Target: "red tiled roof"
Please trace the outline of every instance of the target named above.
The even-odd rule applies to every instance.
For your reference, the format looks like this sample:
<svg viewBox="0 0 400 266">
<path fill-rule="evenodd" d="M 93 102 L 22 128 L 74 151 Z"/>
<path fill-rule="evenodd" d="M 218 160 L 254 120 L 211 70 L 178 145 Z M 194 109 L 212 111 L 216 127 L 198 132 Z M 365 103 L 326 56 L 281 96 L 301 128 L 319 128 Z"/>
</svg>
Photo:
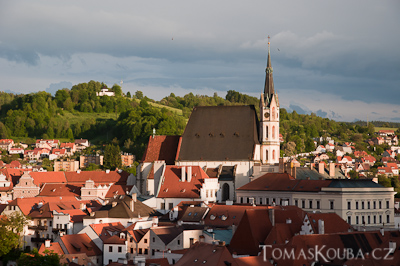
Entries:
<svg viewBox="0 0 400 266">
<path fill-rule="evenodd" d="M 46 183 L 42 188 L 39 195 L 42 196 L 48 196 L 52 197 L 57 196 L 72 196 L 79 197 L 80 195 L 81 187 L 68 184 L 56 184 Z"/>
<path fill-rule="evenodd" d="M 95 224 L 91 224 L 90 226 L 93 230 L 103 241 L 111 236 L 110 232 L 117 233 L 118 233 L 124 230 L 126 228 L 119 222 L 115 222 L 113 223 L 109 223 Z"/>
<path fill-rule="evenodd" d="M 272 227 L 272 226 L 268 212 L 268 210 L 256 210 L 246 210 L 245 213 L 230 242 L 229 249 L 231 253 L 235 252 L 239 255 L 247 255 L 256 256 L 261 251 L 259 246 L 265 239 L 268 235 Z"/>
<path fill-rule="evenodd" d="M 328 187 L 332 180 L 297 180 L 295 179 L 287 173 L 268 173 L 264 175 L 237 189 L 238 190 L 266 191 L 320 191 L 322 187 Z"/>
<path fill-rule="evenodd" d="M 209 226 L 222 227 L 226 227 L 234 225 L 239 225 L 240 222 L 246 210 L 253 209 L 262 209 L 266 210 L 270 207 L 264 206 L 260 206 L 238 205 L 231 205 L 217 204 L 212 206 L 204 219 L 205 225 Z M 222 217 L 226 217 L 226 219 Z"/>
<path fill-rule="evenodd" d="M 125 239 L 120 238 L 118 235 L 114 235 L 108 238 L 103 241 L 104 244 L 113 244 L 124 245 L 125 243 Z"/>
<path fill-rule="evenodd" d="M 186 166 L 186 181 L 182 182 L 181 179 L 182 166 L 171 166 L 167 165 L 164 174 L 164 179 L 159 192 L 157 196 L 159 198 L 200 198 L 200 189 L 204 183 L 204 179 L 209 178 L 206 174 L 201 167 L 197 166 Z M 188 175 L 187 171 L 188 167 L 192 167 L 192 177 L 189 183 L 187 177 Z"/>
<path fill-rule="evenodd" d="M 131 186 L 120 184 L 113 184 L 108 191 L 105 197 L 106 198 L 113 198 L 114 196 L 121 195 L 126 195 L 126 191 L 127 192 L 131 190 L 133 186 L 129 185 Z"/>
<path fill-rule="evenodd" d="M 178 261 L 175 265 L 177 266 L 190 265 L 196 266 L 197 265 L 203 265 L 224 266 L 229 265 L 234 266 L 238 266 L 238 264 L 231 254 L 225 246 L 214 245 L 200 242 L 197 242 L 189 249 L 186 252 Z"/>
<path fill-rule="evenodd" d="M 62 155 L 66 153 L 66 149 L 53 149 L 51 152 L 51 154 L 58 154 Z"/>
<path fill-rule="evenodd" d="M 118 183 L 126 184 L 127 179 L 129 175 L 129 173 L 125 171 L 121 171 L 121 174 L 117 171 L 109 171 L 111 172 L 107 173 L 104 171 L 80 171 L 79 173 L 77 172 L 63 172 L 69 184 L 74 183 L 75 185 L 78 184 L 83 184 L 89 179 L 93 181 L 97 184 L 101 184 Z"/>
<path fill-rule="evenodd" d="M 150 136 L 148 144 L 146 149 L 142 158 L 142 162 L 151 162 L 164 160 L 167 165 L 172 165 L 175 163 L 175 159 L 178 147 L 178 143 L 181 136 Z"/>
<path fill-rule="evenodd" d="M 59 243 L 57 242 L 52 242 L 49 248 L 46 248 L 44 242 L 40 247 L 40 248 L 38 252 L 39 254 L 43 255 L 47 254 L 43 251 L 47 250 L 57 254 L 60 256 L 64 255 L 64 253 Z"/>
<path fill-rule="evenodd" d="M 170 266 L 170 265 L 167 258 L 159 258 L 157 259 L 146 259 L 145 266 L 151 266 L 155 265 L 162 266 Z"/>
<path fill-rule="evenodd" d="M 63 243 L 69 254 L 79 254 L 83 253 L 87 254 L 88 257 L 95 256 L 101 256 L 102 252 L 96 245 L 89 237 L 86 233 L 85 234 L 81 234 L 65 235 L 61 237 L 60 238 L 60 239 Z"/>
<path fill-rule="evenodd" d="M 24 214 L 24 215 L 28 215 L 32 209 L 32 207 L 39 203 L 40 202 L 44 203 L 43 204 L 51 202 L 60 202 L 60 200 L 67 201 L 74 201 L 78 202 L 78 200 L 74 197 L 46 197 L 36 196 L 38 197 L 26 198 L 17 198 L 10 202 L 10 206 L 18 206 Z"/>
<path fill-rule="evenodd" d="M 60 148 L 73 148 L 75 145 L 75 143 L 61 143 Z"/>
<path fill-rule="evenodd" d="M 323 219 L 324 223 L 324 233 L 326 234 L 337 233 L 348 232 L 351 227 L 351 226 L 335 213 L 308 213 L 307 215 L 309 219 L 310 224 L 312 227 L 314 231 L 314 233 L 318 234 L 319 230 L 319 226 L 318 221 Z"/>
<path fill-rule="evenodd" d="M 65 178 L 64 172 L 29 172 L 29 174 L 33 179 L 34 184 L 38 185 L 36 186 L 41 186 L 46 183 L 67 183 L 66 176 Z"/>
</svg>

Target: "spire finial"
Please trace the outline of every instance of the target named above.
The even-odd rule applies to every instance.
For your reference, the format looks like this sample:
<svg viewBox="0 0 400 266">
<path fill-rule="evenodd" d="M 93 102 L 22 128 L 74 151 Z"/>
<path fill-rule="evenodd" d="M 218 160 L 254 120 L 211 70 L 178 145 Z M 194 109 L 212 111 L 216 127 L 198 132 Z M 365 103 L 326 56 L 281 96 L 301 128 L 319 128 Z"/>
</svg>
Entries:
<svg viewBox="0 0 400 266">
<path fill-rule="evenodd" d="M 270 37 L 268 34 L 268 53 L 270 53 Z"/>
</svg>

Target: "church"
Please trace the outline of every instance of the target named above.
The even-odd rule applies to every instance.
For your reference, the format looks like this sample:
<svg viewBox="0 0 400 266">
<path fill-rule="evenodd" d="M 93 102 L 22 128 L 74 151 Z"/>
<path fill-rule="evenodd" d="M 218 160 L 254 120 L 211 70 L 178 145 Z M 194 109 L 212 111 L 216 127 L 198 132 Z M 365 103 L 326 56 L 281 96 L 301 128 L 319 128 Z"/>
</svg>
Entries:
<svg viewBox="0 0 400 266">
<path fill-rule="evenodd" d="M 202 106 L 194 107 L 182 136 L 150 136 L 147 148 L 137 170 L 137 186 L 140 192 L 145 195 L 157 195 L 160 184 L 159 175 L 163 175 L 166 165 L 173 165 L 182 167 L 193 166 L 200 166 L 210 178 L 218 178 L 220 189 L 217 196 L 219 201 L 235 200 L 235 190 L 261 175 L 267 172 L 279 172 L 280 147 L 279 136 L 279 103 L 278 96 L 274 89 L 273 70 L 271 63 L 270 45 L 268 41 L 268 54 L 264 90 L 260 98 L 260 117 L 258 117 L 255 107 L 251 105 L 235 106 Z"/>
</svg>

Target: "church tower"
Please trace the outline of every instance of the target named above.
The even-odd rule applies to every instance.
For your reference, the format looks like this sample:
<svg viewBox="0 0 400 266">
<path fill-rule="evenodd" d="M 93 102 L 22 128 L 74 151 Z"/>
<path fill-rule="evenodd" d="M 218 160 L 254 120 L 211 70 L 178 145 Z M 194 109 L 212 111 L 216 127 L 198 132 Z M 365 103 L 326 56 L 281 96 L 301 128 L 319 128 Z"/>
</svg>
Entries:
<svg viewBox="0 0 400 266">
<path fill-rule="evenodd" d="M 263 164 L 274 165 L 279 163 L 280 152 L 279 129 L 279 104 L 278 95 L 274 92 L 273 73 L 273 69 L 271 65 L 270 48 L 269 35 L 268 38 L 268 55 L 264 91 L 261 95 L 260 102 L 260 132 L 261 154 L 261 160 Z"/>
</svg>

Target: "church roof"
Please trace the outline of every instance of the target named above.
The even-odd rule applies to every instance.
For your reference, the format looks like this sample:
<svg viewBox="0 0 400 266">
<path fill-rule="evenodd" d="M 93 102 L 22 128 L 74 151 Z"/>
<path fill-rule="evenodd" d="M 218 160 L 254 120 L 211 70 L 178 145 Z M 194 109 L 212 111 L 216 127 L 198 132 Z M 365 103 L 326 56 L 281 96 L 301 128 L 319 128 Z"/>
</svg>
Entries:
<svg viewBox="0 0 400 266">
<path fill-rule="evenodd" d="M 255 145 L 259 144 L 258 137 L 258 121 L 256 112 L 254 106 L 209 106 L 195 107 L 192 112 L 182 137 L 180 148 L 177 157 L 179 161 L 225 161 L 248 160 L 254 158 Z"/>
</svg>

